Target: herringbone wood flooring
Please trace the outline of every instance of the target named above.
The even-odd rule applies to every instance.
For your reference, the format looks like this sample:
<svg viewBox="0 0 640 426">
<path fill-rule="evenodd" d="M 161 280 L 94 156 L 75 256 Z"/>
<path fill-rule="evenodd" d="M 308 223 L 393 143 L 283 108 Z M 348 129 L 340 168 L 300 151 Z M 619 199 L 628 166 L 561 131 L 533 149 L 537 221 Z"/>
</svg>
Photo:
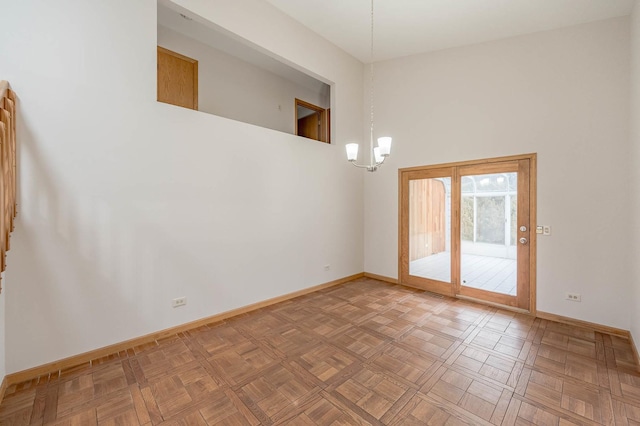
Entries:
<svg viewBox="0 0 640 426">
<path fill-rule="evenodd" d="M 303 425 L 458 425 L 581 425 L 604 424 L 640 425 L 640 376 L 636 372 L 631 347 L 627 340 L 583 329 L 370 280 L 364 279 L 324 290 L 95 361 L 90 364 L 10 387 L 0 407 L 0 424 L 103 425 L 265 425 L 280 424 Z"/>
</svg>

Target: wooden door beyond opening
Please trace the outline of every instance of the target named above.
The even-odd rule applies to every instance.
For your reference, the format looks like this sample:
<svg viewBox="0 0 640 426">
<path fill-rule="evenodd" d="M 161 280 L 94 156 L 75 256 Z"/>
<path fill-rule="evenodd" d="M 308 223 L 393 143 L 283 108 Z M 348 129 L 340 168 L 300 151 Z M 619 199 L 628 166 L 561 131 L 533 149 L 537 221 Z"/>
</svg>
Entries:
<svg viewBox="0 0 640 426">
<path fill-rule="evenodd" d="M 295 112 L 295 134 L 304 137 L 323 142 L 330 143 L 330 109 L 326 109 L 312 104 L 296 98 L 294 110 Z"/>
<path fill-rule="evenodd" d="M 191 109 L 198 110 L 198 61 L 167 49 L 157 46 L 157 101 L 167 103 Z"/>
</svg>

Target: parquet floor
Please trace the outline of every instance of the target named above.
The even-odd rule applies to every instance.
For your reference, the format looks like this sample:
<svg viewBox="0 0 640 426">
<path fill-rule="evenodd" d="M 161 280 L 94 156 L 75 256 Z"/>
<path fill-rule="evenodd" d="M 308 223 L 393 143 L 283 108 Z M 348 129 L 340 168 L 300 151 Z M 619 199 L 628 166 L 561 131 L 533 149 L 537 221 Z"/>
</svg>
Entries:
<svg viewBox="0 0 640 426">
<path fill-rule="evenodd" d="M 92 362 L 87 365 L 10 387 L 0 407 L 0 423 L 11 425 L 43 424 L 52 425 L 368 425 L 461 425 L 582 425 L 605 424 L 640 425 L 640 376 L 636 373 L 629 341 L 586 329 L 582 329 L 366 279 L 362 279 L 308 295 Z"/>
</svg>

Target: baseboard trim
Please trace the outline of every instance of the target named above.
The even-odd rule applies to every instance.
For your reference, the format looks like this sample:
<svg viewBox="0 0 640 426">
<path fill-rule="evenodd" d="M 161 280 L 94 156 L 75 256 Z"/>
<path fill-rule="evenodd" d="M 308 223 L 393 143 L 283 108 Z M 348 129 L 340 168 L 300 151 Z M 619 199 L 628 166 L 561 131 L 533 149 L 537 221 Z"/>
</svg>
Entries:
<svg viewBox="0 0 640 426">
<path fill-rule="evenodd" d="M 399 283 L 398 279 L 366 272 L 364 272 L 364 277 L 373 279 L 393 284 L 399 284 Z"/>
<path fill-rule="evenodd" d="M 638 352 L 638 350 L 633 338 L 633 334 L 629 333 L 629 339 L 632 349 L 635 361 L 637 368 L 637 370 L 640 374 L 640 355 Z"/>
<path fill-rule="evenodd" d="M 149 334 L 62 359 L 42 365 L 6 375 L 3 381 L 0 395 L 4 397 L 4 392 L 9 386 L 37 378 L 44 375 L 79 366 L 110 355 L 159 340 L 190 330 L 237 316 L 278 303 L 334 286 L 365 277 L 364 272 L 353 275 L 266 300 L 190 322 Z"/>
<path fill-rule="evenodd" d="M 630 339 L 631 336 L 629 331 L 586 321 L 581 320 L 545 312 L 537 311 L 536 317 L 569 325 L 589 328 L 602 333 L 616 336 L 628 339 Z"/>
<path fill-rule="evenodd" d="M 532 315 L 530 311 L 520 308 L 501 304 L 471 297 L 462 295 L 455 295 L 454 297 L 457 299 L 478 304 L 501 309 L 521 314 L 528 315 Z"/>
</svg>

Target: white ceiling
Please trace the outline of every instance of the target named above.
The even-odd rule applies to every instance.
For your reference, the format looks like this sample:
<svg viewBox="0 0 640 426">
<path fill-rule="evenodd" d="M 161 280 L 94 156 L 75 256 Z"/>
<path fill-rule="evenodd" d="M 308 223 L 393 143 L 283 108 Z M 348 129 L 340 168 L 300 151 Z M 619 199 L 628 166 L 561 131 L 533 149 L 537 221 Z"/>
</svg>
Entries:
<svg viewBox="0 0 640 426">
<path fill-rule="evenodd" d="M 477 43 L 616 17 L 630 15 L 635 0 L 376 0 L 374 6 L 374 62 L 424 52 Z M 370 62 L 371 0 L 266 0 L 288 15 L 365 63 Z"/>
</svg>

